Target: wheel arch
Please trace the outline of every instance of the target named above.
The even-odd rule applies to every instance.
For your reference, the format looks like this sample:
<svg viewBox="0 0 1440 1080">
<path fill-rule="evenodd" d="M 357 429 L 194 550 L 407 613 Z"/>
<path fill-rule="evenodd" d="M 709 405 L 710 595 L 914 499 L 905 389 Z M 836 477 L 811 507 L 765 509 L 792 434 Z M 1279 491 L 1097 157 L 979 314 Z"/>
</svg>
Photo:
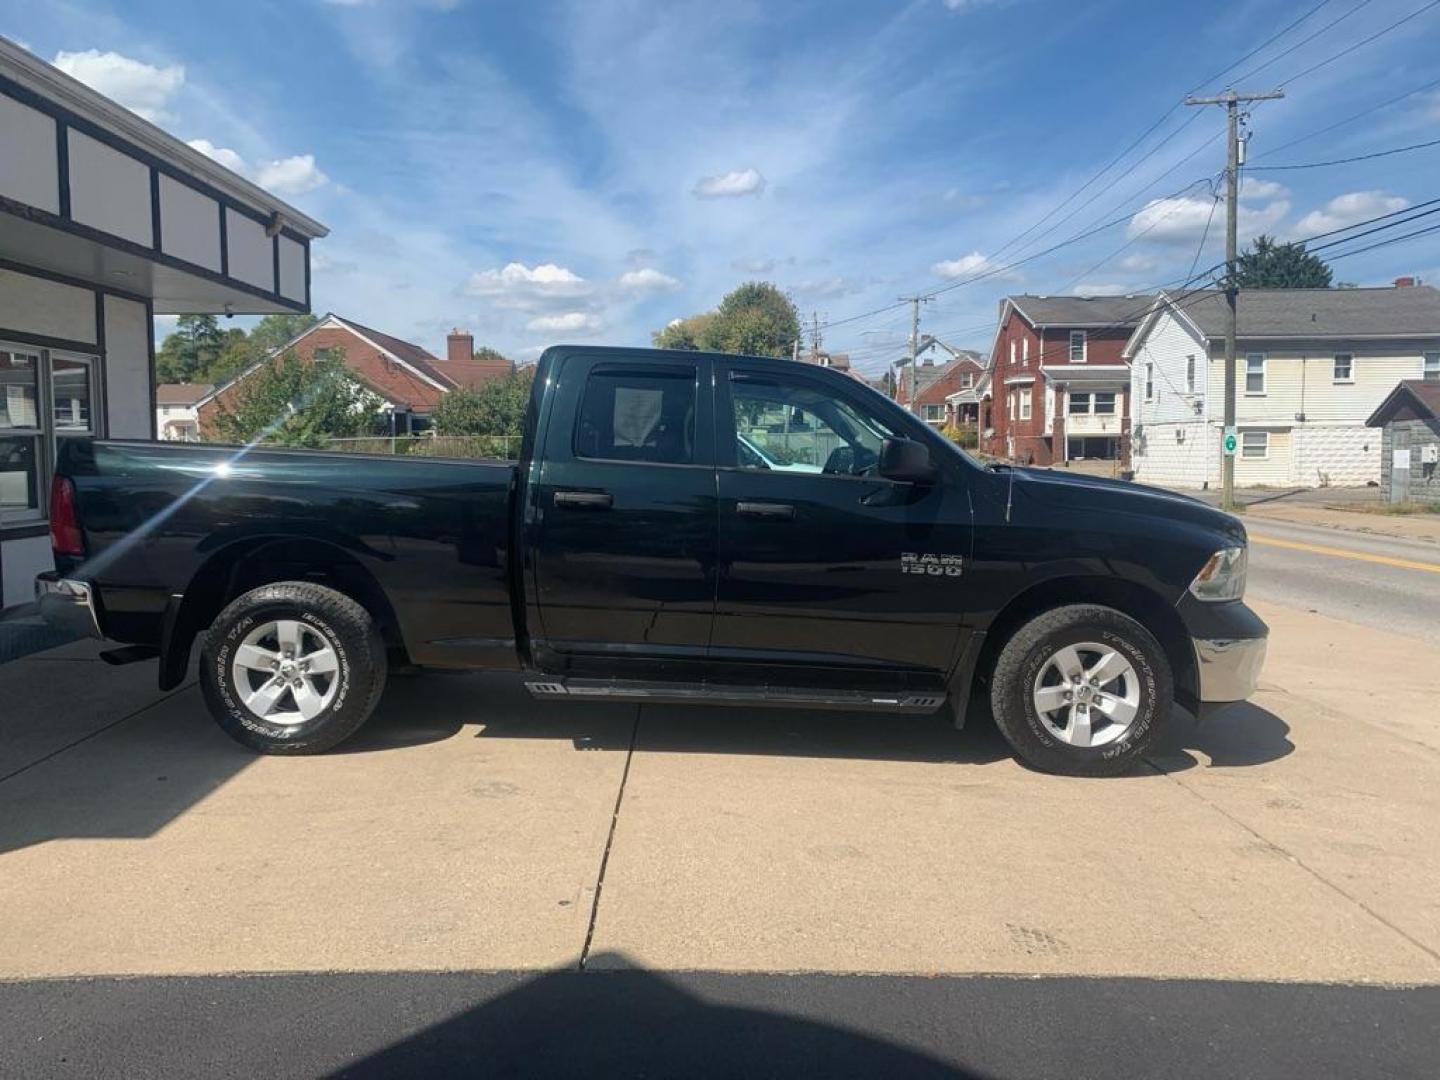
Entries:
<svg viewBox="0 0 1440 1080">
<path fill-rule="evenodd" d="M 289 580 L 308 581 L 328 586 L 358 602 L 375 619 L 387 648 L 404 650 L 400 625 L 388 597 L 373 573 L 351 552 L 336 544 L 312 537 L 274 535 L 241 539 L 211 554 L 190 579 L 182 593 L 173 595 L 165 610 L 161 634 L 159 683 L 162 690 L 180 685 L 188 666 L 195 639 L 235 597 L 263 585 Z"/>
<path fill-rule="evenodd" d="M 1177 701 L 1193 712 L 1199 704 L 1198 672 L 1189 634 L 1173 604 L 1152 590 L 1122 578 L 1099 576 L 1056 577 L 1039 582 L 1018 594 L 997 614 L 986 630 L 984 643 L 976 664 L 976 678 L 988 681 L 1003 646 L 1018 629 L 1043 612 L 1069 604 L 1093 603 L 1113 608 L 1143 624 L 1158 640 L 1171 666 Z"/>
</svg>

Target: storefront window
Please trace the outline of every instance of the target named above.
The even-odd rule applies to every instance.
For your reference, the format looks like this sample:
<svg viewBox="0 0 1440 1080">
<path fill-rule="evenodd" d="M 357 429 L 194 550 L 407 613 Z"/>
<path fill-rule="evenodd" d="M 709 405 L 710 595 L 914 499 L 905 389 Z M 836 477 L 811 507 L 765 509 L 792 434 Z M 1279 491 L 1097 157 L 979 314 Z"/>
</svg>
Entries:
<svg viewBox="0 0 1440 1080">
<path fill-rule="evenodd" d="M 0 343 L 0 526 L 32 523 L 43 518 L 50 468 L 54 458 L 57 437 L 95 435 L 96 358 L 32 349 Z"/>
</svg>

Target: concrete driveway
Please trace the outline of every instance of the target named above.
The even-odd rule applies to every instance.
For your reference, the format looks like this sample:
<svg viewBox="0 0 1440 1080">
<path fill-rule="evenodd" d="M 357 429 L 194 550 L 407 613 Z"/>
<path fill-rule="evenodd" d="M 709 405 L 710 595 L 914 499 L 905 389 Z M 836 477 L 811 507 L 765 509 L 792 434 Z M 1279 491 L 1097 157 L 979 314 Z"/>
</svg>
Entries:
<svg viewBox="0 0 1440 1080">
<path fill-rule="evenodd" d="M 645 967 L 670 970 L 1056 974 L 1405 983 L 1440 983 L 1440 741 L 1431 696 L 1440 648 L 1307 613 L 1260 605 L 1274 632 L 1262 693 L 1199 727 L 1185 721 L 1147 768 L 1120 780 L 1071 780 L 1033 774 L 1016 765 L 990 725 L 956 734 L 943 719 L 623 706 L 533 704 L 512 678 L 437 674 L 394 680 L 372 725 L 338 753 L 303 759 L 253 758 L 213 726 L 193 685 L 159 696 L 150 664 L 109 669 L 82 643 L 0 667 L 0 979 L 113 974 Z"/>
</svg>

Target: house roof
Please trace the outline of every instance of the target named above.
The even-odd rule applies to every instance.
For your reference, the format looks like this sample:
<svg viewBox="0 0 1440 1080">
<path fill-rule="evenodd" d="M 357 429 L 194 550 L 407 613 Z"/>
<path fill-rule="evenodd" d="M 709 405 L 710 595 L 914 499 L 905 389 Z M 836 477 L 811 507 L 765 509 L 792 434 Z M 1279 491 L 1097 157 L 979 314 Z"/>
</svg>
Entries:
<svg viewBox="0 0 1440 1080">
<path fill-rule="evenodd" d="M 451 360 L 441 361 L 442 373 L 459 386 L 470 388 L 477 388 L 502 377 L 512 374 L 516 369 L 511 361 L 497 356 L 464 360 Z"/>
<path fill-rule="evenodd" d="M 371 342 L 432 380 L 450 387 L 460 385 L 437 368 L 443 362 L 420 346 L 366 326 L 345 317 L 331 314 L 316 325 L 321 326 L 330 318 L 350 328 L 364 337 L 369 338 Z"/>
<path fill-rule="evenodd" d="M 1365 422 L 1369 427 L 1381 427 L 1403 412 L 1408 412 L 1413 419 L 1440 419 L 1440 380 L 1401 380 Z"/>
<path fill-rule="evenodd" d="M 209 384 L 196 384 L 182 383 L 178 384 L 162 383 L 156 385 L 156 404 L 162 406 L 185 406 L 194 405 L 209 394 L 215 388 Z"/>
<path fill-rule="evenodd" d="M 1313 339 L 1319 337 L 1354 338 L 1440 336 L 1440 292 L 1431 286 L 1374 288 L 1284 289 L 1241 289 L 1237 298 L 1237 335 L 1241 337 Z M 1207 338 L 1223 337 L 1226 331 L 1227 307 L 1222 290 L 1206 290 L 1171 299 Z"/>
<path fill-rule="evenodd" d="M 1155 295 L 1142 293 L 1122 296 L 1044 296 L 1024 294 L 1007 297 L 1007 301 L 1034 327 L 1110 328 L 1122 328 L 1139 323 L 1155 299 Z"/>
</svg>

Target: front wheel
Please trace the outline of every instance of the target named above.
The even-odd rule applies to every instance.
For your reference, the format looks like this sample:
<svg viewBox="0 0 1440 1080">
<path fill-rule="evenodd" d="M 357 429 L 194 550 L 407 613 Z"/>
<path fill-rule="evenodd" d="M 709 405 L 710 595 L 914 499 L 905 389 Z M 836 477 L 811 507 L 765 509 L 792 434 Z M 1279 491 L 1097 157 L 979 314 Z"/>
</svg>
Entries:
<svg viewBox="0 0 1440 1080">
<path fill-rule="evenodd" d="M 1124 773 L 1154 744 L 1173 701 L 1172 673 L 1167 657 L 1154 636 L 1137 621 L 1110 607 L 1079 603 L 1046 611 L 1021 627 L 1002 649 L 992 678 L 991 697 L 996 724 L 1023 763 L 1046 772 L 1080 776 L 1104 776 Z"/>
<path fill-rule="evenodd" d="M 221 728 L 243 745 L 266 754 L 311 754 L 328 750 L 356 732 L 372 712 L 385 685 L 387 668 L 385 647 L 373 619 L 363 607 L 340 592 L 309 582 L 283 582 L 252 589 L 229 604 L 214 621 L 201 654 L 200 680 L 206 703 Z"/>
</svg>

